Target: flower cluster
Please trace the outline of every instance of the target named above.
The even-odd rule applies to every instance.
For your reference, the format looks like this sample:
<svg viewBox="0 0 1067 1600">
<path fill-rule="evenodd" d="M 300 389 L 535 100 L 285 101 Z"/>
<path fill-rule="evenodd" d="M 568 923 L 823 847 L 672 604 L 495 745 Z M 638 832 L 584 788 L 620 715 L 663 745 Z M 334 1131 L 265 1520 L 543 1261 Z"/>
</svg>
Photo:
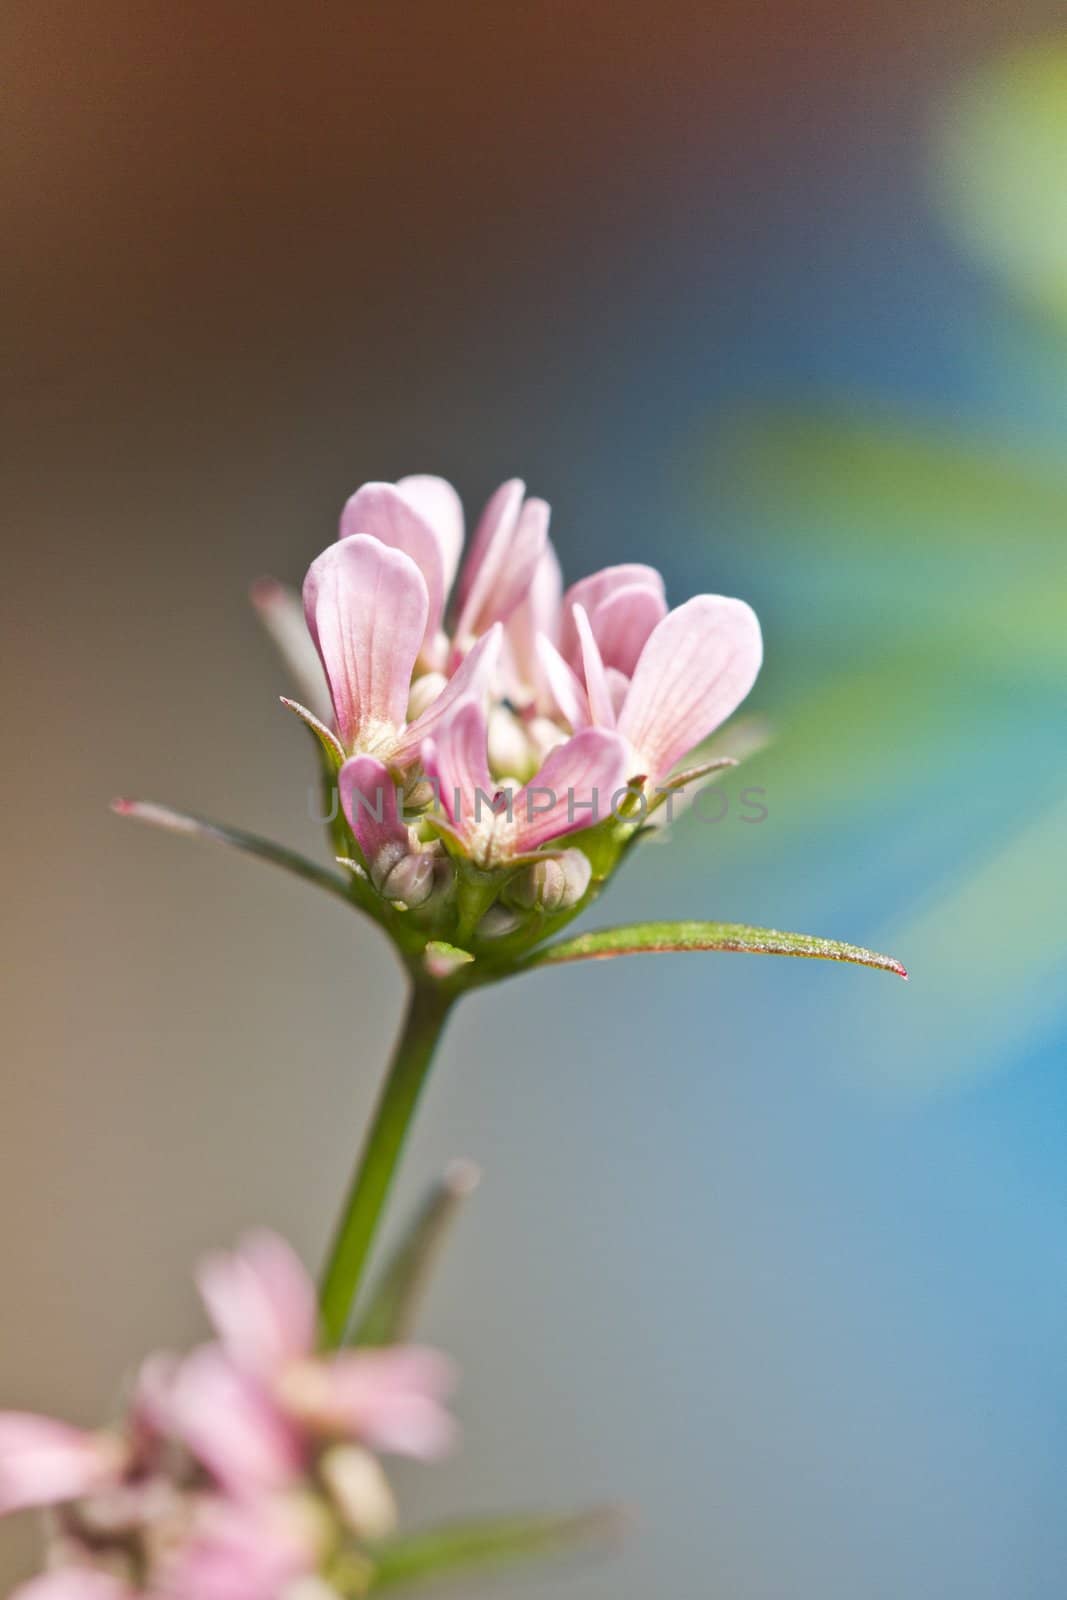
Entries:
<svg viewBox="0 0 1067 1600">
<path fill-rule="evenodd" d="M 315 1290 L 289 1246 L 271 1233 L 250 1236 L 235 1253 L 205 1260 L 198 1281 L 217 1338 L 180 1359 L 158 1354 L 143 1365 L 121 1426 L 92 1434 L 36 1414 L 0 1413 L 0 1515 L 29 1507 L 48 1508 L 48 1571 L 17 1590 L 11 1600 L 327 1600 L 364 1591 L 374 1570 L 368 1549 L 394 1527 L 394 1502 L 376 1452 L 432 1459 L 448 1448 L 454 1427 L 441 1402 L 452 1384 L 449 1365 L 438 1353 L 414 1345 L 320 1353 Z"/>
<path fill-rule="evenodd" d="M 316 663 L 279 585 L 259 586 L 259 608 L 308 686 L 309 707 L 288 701 L 319 737 L 349 832 L 333 842 L 391 914 L 401 910 L 431 938 L 448 940 L 477 955 L 506 940 L 509 957 L 568 920 L 592 897 L 631 840 L 684 776 L 677 765 L 729 717 L 749 692 L 762 662 L 761 634 L 753 610 L 738 600 L 702 594 L 669 611 L 662 579 L 653 568 L 633 563 L 606 568 L 564 590 L 558 561 L 548 537 L 549 507 L 512 479 L 490 497 L 461 567 L 465 520 L 456 491 L 440 477 L 416 476 L 363 486 L 344 507 L 338 538 L 312 563 L 304 584 L 303 609 Z"/>
</svg>

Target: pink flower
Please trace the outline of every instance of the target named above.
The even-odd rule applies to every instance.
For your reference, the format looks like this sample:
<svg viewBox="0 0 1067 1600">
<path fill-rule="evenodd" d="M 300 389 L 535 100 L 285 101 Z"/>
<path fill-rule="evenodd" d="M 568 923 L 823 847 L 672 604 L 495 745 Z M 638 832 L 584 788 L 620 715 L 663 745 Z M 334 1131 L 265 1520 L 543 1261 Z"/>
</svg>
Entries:
<svg viewBox="0 0 1067 1600">
<path fill-rule="evenodd" d="M 631 748 L 628 774 L 654 785 L 733 713 L 750 691 L 762 663 L 762 639 L 756 614 L 743 601 L 710 595 L 697 596 L 656 620 L 658 594 L 652 582 L 610 585 L 606 597 L 595 587 L 602 574 L 585 582 L 600 628 L 600 635 L 581 601 L 572 601 L 563 642 L 581 668 L 578 672 L 542 638 L 541 653 L 561 712 L 572 726 L 593 725 L 617 730 Z M 616 663 L 628 663 L 636 640 L 642 641 L 631 671 Z"/>
<path fill-rule="evenodd" d="M 60 1504 L 94 1492 L 119 1479 L 124 1462 L 124 1452 L 111 1435 L 89 1433 L 47 1417 L 23 1413 L 0 1413 L 0 1515 L 30 1507 Z"/>
<path fill-rule="evenodd" d="M 258 1394 L 260 1404 L 293 1439 L 309 1436 L 352 1440 L 383 1451 L 430 1460 L 446 1451 L 455 1429 L 442 1403 L 453 1382 L 451 1365 L 435 1351 L 415 1346 L 318 1354 L 314 1288 L 301 1263 L 279 1237 L 261 1233 L 248 1237 L 235 1253 L 212 1255 L 200 1270 L 198 1283 L 221 1344 L 216 1358 L 229 1364 L 232 1405 L 210 1403 L 199 1393 L 197 1454 L 236 1464 L 231 1482 L 238 1482 L 246 1469 L 244 1452 L 265 1420 L 247 1398 Z M 266 1432 L 263 1467 L 247 1464 L 250 1480 L 265 1473 L 271 1480 L 284 1480 L 285 1450 L 269 1442 Z M 208 1372 L 207 1395 L 222 1382 L 217 1372 Z"/>
<path fill-rule="evenodd" d="M 498 788 L 490 776 L 486 756 L 486 722 L 479 704 L 467 699 L 439 726 L 436 737 L 423 745 L 423 767 L 436 784 L 445 827 L 463 844 L 468 854 L 483 867 L 500 866 L 537 850 L 554 839 L 604 820 L 624 795 L 629 754 L 625 742 L 616 734 L 603 728 L 587 728 L 553 750 L 536 775 L 536 781 L 515 790 Z"/>
<path fill-rule="evenodd" d="M 413 672 L 422 647 L 430 611 L 427 585 L 421 569 L 409 555 L 370 536 L 358 533 L 329 546 L 308 569 L 303 592 L 307 625 L 320 656 L 330 690 L 338 733 L 345 752 L 369 753 L 399 768 L 409 764 L 451 705 L 466 694 L 487 694 L 500 648 L 499 629 L 488 632 L 410 726 L 407 717 Z"/>
</svg>

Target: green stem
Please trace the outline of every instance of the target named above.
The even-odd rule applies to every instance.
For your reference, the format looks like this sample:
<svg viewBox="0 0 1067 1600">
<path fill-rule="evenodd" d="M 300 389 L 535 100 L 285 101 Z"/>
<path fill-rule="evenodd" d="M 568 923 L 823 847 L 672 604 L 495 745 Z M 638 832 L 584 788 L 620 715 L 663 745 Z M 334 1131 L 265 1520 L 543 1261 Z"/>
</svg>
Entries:
<svg viewBox="0 0 1067 1600">
<path fill-rule="evenodd" d="M 324 1334 L 329 1346 L 338 1346 L 345 1336 L 364 1268 L 373 1244 L 381 1214 L 419 1098 L 456 993 L 417 977 L 413 982 L 401 1031 L 343 1210 L 321 1284 L 320 1305 Z"/>
</svg>

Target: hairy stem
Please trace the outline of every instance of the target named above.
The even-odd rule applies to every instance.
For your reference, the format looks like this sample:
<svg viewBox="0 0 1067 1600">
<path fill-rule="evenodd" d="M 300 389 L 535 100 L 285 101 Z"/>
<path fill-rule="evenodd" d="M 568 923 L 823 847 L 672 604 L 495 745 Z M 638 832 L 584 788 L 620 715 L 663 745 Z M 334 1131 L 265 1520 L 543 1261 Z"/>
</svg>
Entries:
<svg viewBox="0 0 1067 1600">
<path fill-rule="evenodd" d="M 403 1022 L 378 1102 L 343 1209 L 321 1283 L 320 1304 L 324 1333 L 330 1347 L 338 1345 L 344 1338 L 384 1206 L 413 1116 L 456 993 L 418 978 L 413 981 Z"/>
</svg>

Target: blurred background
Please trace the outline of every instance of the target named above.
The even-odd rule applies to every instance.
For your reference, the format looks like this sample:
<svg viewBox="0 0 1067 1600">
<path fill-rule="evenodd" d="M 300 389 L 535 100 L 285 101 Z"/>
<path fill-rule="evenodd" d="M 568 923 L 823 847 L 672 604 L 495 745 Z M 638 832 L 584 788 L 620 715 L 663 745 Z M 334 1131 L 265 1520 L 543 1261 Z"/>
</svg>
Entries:
<svg viewBox="0 0 1067 1600">
<path fill-rule="evenodd" d="M 885 0 L 515 0 L 240 6 L 9 0 L 3 10 L 6 393 L 4 888 L 0 1402 L 99 1419 L 143 1349 L 197 1336 L 191 1263 L 253 1221 L 275 1224 L 318 1260 L 399 1012 L 401 980 L 376 932 L 268 868 L 118 822 L 106 802 L 123 791 L 210 813 L 318 852 L 307 739 L 276 703 L 287 685 L 246 603 L 248 581 L 267 571 L 297 582 L 358 482 L 429 470 L 454 479 L 470 509 L 514 472 L 554 504 L 554 537 L 570 578 L 611 560 L 651 559 L 677 601 L 703 588 L 745 596 L 764 620 L 768 663 L 751 703 L 776 729 L 772 745 L 719 791 L 730 803 L 718 825 L 694 816 L 632 863 L 600 917 L 706 916 L 822 933 L 893 951 L 913 970 L 909 987 L 872 972 L 725 956 L 660 958 L 545 974 L 470 1002 L 454 1023 L 403 1173 L 401 1210 L 451 1155 L 474 1156 L 487 1174 L 437 1286 L 425 1330 L 461 1360 L 465 1449 L 450 1469 L 401 1478 L 411 1516 L 621 1499 L 638 1510 L 637 1530 L 616 1559 L 539 1571 L 520 1585 L 530 1599 L 1060 1600 L 1067 1582 L 1067 952 L 1063 933 L 1067 814 L 1067 43 L 1061 3 Z M 3 1580 L 29 1570 L 34 1529 L 3 1528 Z M 766 821 L 743 823 L 743 786 L 762 787 Z"/>
</svg>

